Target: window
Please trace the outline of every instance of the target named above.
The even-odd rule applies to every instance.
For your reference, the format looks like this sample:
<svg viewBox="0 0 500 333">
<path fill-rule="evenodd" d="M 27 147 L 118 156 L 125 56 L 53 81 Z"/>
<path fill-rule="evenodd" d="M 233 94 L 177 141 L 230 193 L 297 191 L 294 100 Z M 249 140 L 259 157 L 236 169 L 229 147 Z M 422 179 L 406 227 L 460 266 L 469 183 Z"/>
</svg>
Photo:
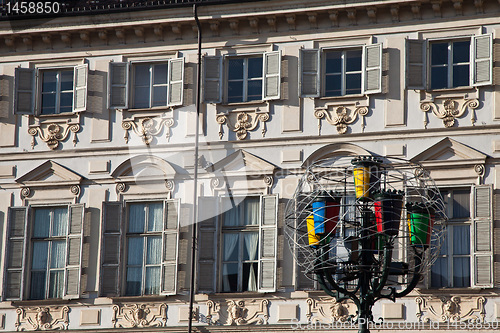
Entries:
<svg viewBox="0 0 500 333">
<path fill-rule="evenodd" d="M 184 58 L 180 58 L 162 61 L 152 62 L 111 62 L 109 68 L 110 78 L 108 88 L 108 104 L 109 108 L 122 109 L 143 109 L 148 108 L 177 106 L 182 105 L 183 101 L 184 79 Z"/>
<path fill-rule="evenodd" d="M 15 76 L 16 86 L 16 96 L 14 106 L 15 113 L 20 114 L 47 115 L 76 112 L 85 111 L 87 103 L 87 92 L 88 64 L 73 67 L 55 68 L 39 68 L 35 69 L 27 68 L 16 68 Z"/>
<path fill-rule="evenodd" d="M 379 93 L 382 92 L 381 79 L 382 81 L 382 48 L 381 44 L 374 44 L 361 47 L 341 48 L 307 49 L 301 50 L 300 60 L 301 70 L 300 93 L 302 97 L 336 97 L 354 95 Z"/>
<path fill-rule="evenodd" d="M 4 300 L 11 300 L 63 298 L 67 299 L 79 297 L 80 289 L 83 221 L 84 205 L 77 205 L 46 207 L 14 207 L 9 209 L 9 220 L 8 241 L 5 267 Z"/>
<path fill-rule="evenodd" d="M 442 194 L 446 207 L 446 212 L 449 220 L 446 226 L 434 226 L 448 229 L 447 233 L 436 261 L 431 268 L 430 277 L 430 286 L 437 288 L 450 287 L 463 288 L 467 287 L 488 288 L 493 286 L 492 263 L 492 190 L 491 185 L 475 185 L 470 189 L 455 189 L 443 190 Z"/>
<path fill-rule="evenodd" d="M 101 296 L 115 296 L 168 295 L 176 293 L 177 273 L 177 255 L 179 220 L 178 208 L 180 203 L 176 200 L 163 200 L 147 202 L 104 202 L 104 221 L 102 242 L 101 271 Z"/>
<path fill-rule="evenodd" d="M 234 197 L 213 198 L 209 197 L 200 198 L 199 213 L 200 222 L 199 227 L 198 275 L 204 277 L 198 280 L 198 291 L 208 293 L 219 292 L 242 292 L 246 291 L 261 292 L 271 292 L 276 290 L 277 197 L 276 195 L 266 195 L 264 196 Z M 219 248 L 217 244 L 222 244 Z"/>
<path fill-rule="evenodd" d="M 492 34 L 486 34 L 464 38 L 460 38 L 449 40 L 407 40 L 406 53 L 406 74 L 407 88 L 412 89 L 428 89 L 433 90 L 488 85 L 492 84 Z"/>
<path fill-rule="evenodd" d="M 222 57 L 218 56 L 210 57 L 204 57 L 204 101 L 207 103 L 241 103 L 254 101 L 275 100 L 280 98 L 281 72 L 281 53 L 277 51 L 254 55 L 228 56 Z"/>
</svg>

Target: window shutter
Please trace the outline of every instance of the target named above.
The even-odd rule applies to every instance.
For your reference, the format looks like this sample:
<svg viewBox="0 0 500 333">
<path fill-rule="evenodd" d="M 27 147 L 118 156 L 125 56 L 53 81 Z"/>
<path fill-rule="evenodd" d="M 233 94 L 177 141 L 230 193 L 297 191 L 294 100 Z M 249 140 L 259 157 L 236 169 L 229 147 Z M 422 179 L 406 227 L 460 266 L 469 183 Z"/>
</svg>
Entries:
<svg viewBox="0 0 500 333">
<path fill-rule="evenodd" d="M 129 93 L 128 85 L 129 79 L 129 63 L 125 62 L 110 62 L 109 67 L 108 92 L 108 108 L 117 109 L 128 109 Z"/>
<path fill-rule="evenodd" d="M 216 289 L 217 245 L 218 244 L 217 239 L 217 202 L 216 198 L 208 197 L 199 197 L 198 214 L 198 220 L 200 221 L 198 224 L 198 270 L 196 274 L 198 277 L 198 293 L 215 293 Z"/>
<path fill-rule="evenodd" d="M 411 89 L 421 90 L 425 89 L 425 69 L 426 41 L 420 40 L 414 40 L 406 39 L 406 88 Z"/>
<path fill-rule="evenodd" d="M 203 59 L 204 71 L 203 69 L 204 77 L 204 88 L 203 101 L 206 103 L 221 103 L 222 97 L 222 92 L 221 88 L 222 84 L 221 80 L 222 74 L 221 75 L 222 63 L 222 57 L 218 56 L 214 56 L 210 57 L 204 57 Z"/>
<path fill-rule="evenodd" d="M 30 68 L 15 68 L 15 85 L 14 108 L 14 113 L 19 114 L 34 114 L 35 88 L 35 70 Z"/>
<path fill-rule="evenodd" d="M 87 90 L 88 80 L 88 63 L 83 65 L 79 65 L 74 68 L 74 92 L 73 111 L 76 112 L 86 111 L 87 105 L 87 94 L 88 88 Z"/>
<path fill-rule="evenodd" d="M 492 68 L 493 60 L 492 56 L 493 42 L 492 34 L 484 34 L 486 35 L 473 36 L 471 43 L 473 46 L 472 50 L 473 68 L 472 72 L 473 74 L 473 86 L 477 86 L 490 85 L 493 83 L 492 76 Z"/>
<path fill-rule="evenodd" d="M 175 106 L 182 105 L 183 101 L 184 77 L 184 58 L 177 59 L 173 59 L 169 60 L 168 72 L 169 84 L 168 102 L 168 106 Z"/>
<path fill-rule="evenodd" d="M 365 45 L 363 48 L 363 54 L 364 58 L 363 65 L 364 63 L 363 74 L 364 81 L 363 86 L 363 92 L 366 94 L 382 93 L 382 44 L 373 44 L 371 45 Z"/>
<path fill-rule="evenodd" d="M 103 205 L 103 220 L 101 242 L 101 265 L 100 278 L 101 283 L 100 294 L 103 296 L 120 296 L 120 285 L 121 277 L 120 270 L 121 262 L 122 228 L 123 228 L 122 223 L 123 207 L 121 202 L 105 202 Z"/>
<path fill-rule="evenodd" d="M 10 76 L 4 75 L 0 75 L 0 118 L 9 118 L 11 111 L 11 106 L 10 104 L 12 91 L 11 88 L 12 77 Z"/>
<path fill-rule="evenodd" d="M 66 269 L 64 290 L 63 299 L 72 299 L 79 298 L 80 294 L 81 276 L 81 263 L 83 240 L 83 230 L 84 208 L 83 204 L 69 205 L 68 234 L 66 240 L 66 251 L 67 255 L 66 260 Z"/>
<path fill-rule="evenodd" d="M 276 292 L 276 286 L 277 242 L 277 208 L 278 200 L 277 195 L 267 195 L 262 197 L 262 208 L 260 228 L 259 276 L 258 283 L 258 288 L 259 292 Z"/>
<path fill-rule="evenodd" d="M 263 96 L 263 100 L 275 100 L 280 98 L 281 74 L 281 51 L 265 52 L 264 55 L 264 73 Z"/>
<path fill-rule="evenodd" d="M 301 97 L 319 97 L 320 93 L 320 53 L 319 49 L 310 49 L 308 50 L 301 50 L 300 55 L 301 58 L 300 63 L 300 71 L 301 75 L 300 86 L 300 91 L 299 93 Z"/>
<path fill-rule="evenodd" d="M 179 200 L 165 200 L 164 207 L 165 225 L 163 229 L 163 247 L 162 272 L 161 295 L 175 295 L 177 290 L 177 278 L 178 256 L 179 223 L 179 211 L 180 205 Z"/>
<path fill-rule="evenodd" d="M 473 259 L 472 257 L 473 273 L 472 286 L 479 288 L 493 288 L 493 236 L 492 201 L 492 185 L 474 185 L 473 190 Z"/>
</svg>

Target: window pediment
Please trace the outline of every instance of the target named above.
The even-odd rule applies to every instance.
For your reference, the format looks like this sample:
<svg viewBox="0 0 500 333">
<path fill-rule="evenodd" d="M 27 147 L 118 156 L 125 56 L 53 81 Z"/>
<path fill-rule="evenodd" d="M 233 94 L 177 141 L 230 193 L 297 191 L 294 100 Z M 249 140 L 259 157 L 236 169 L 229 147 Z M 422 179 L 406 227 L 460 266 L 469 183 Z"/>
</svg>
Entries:
<svg viewBox="0 0 500 333">
<path fill-rule="evenodd" d="M 16 182 L 24 186 L 35 187 L 57 185 L 79 185 L 84 177 L 53 161 L 49 160 L 30 171 L 16 180 Z"/>
<path fill-rule="evenodd" d="M 229 176 L 243 176 L 245 175 L 250 176 L 267 175 L 272 174 L 277 167 L 274 165 L 244 150 L 241 149 L 224 158 L 207 168 L 207 172 L 215 172 L 213 173 L 222 172 Z"/>
</svg>

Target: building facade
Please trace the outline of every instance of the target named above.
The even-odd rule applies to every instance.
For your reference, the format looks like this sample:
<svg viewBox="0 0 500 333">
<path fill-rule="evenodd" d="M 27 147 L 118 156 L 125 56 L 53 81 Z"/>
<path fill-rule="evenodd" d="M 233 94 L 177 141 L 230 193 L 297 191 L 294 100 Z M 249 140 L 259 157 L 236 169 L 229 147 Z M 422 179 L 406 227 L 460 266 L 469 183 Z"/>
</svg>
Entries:
<svg viewBox="0 0 500 333">
<path fill-rule="evenodd" d="M 374 306 L 374 316 L 388 323 L 380 329 L 494 329 L 500 317 L 500 223 L 496 221 L 500 183 L 500 99 L 499 68 L 500 2 L 492 0 L 394 1 L 243 1 L 157 2 L 80 0 L 74 7 L 54 1 L 43 7 L 4 2 L 0 25 L 0 125 L 0 291 L 0 331 L 65 329 L 114 332 L 126 327 L 146 331 L 186 331 L 189 315 L 190 257 L 194 198 L 197 193 L 198 237 L 196 260 L 195 330 L 205 332 L 323 330 L 356 330 L 346 320 L 357 311 L 353 303 L 335 301 L 301 273 L 283 232 L 285 204 L 292 198 L 304 168 L 322 158 L 355 155 L 391 156 L 421 163 L 430 173 L 443 194 L 449 219 L 447 237 L 436 263 L 412 293 L 394 303 L 386 299 Z M 199 3 L 198 14 L 202 25 L 201 104 L 198 162 L 194 158 L 198 64 L 197 31 L 192 4 Z M 196 185 L 194 178 L 195 163 L 199 169 Z"/>
</svg>

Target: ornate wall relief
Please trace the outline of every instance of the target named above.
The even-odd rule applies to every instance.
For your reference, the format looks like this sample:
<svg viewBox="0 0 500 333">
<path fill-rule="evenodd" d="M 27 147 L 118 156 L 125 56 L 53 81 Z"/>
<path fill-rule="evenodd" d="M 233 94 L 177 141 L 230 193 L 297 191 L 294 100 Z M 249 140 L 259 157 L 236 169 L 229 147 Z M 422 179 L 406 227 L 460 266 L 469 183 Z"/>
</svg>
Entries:
<svg viewBox="0 0 500 333">
<path fill-rule="evenodd" d="M 269 115 L 268 111 L 262 111 L 258 108 L 250 111 L 244 111 L 232 113 L 221 113 L 216 115 L 216 120 L 219 125 L 219 138 L 222 139 L 223 135 L 223 126 L 225 123 L 229 130 L 235 132 L 238 140 L 244 140 L 247 136 L 249 131 L 253 131 L 258 126 L 261 121 L 262 123 L 262 128 L 261 132 L 263 137 L 265 137 L 266 130 L 266 123 L 269 119 Z"/>
<path fill-rule="evenodd" d="M 323 298 L 318 301 L 309 297 L 306 301 L 308 305 L 306 315 L 308 322 L 318 322 L 326 324 L 339 321 L 342 322 L 348 321 L 350 317 L 354 317 L 356 312 L 356 308 L 349 305 L 346 301 L 338 302 L 336 298 Z"/>
<path fill-rule="evenodd" d="M 213 300 L 208 300 L 206 304 L 207 308 L 207 310 L 206 315 L 202 314 L 199 314 L 199 321 L 203 323 L 205 323 L 209 325 L 221 325 L 220 320 L 220 303 L 212 301 Z"/>
<path fill-rule="evenodd" d="M 415 301 L 417 305 L 417 310 L 416 315 L 419 320 L 424 322 L 435 321 L 445 322 L 450 321 L 459 321 L 476 320 L 478 319 L 484 323 L 485 313 L 484 305 L 487 300 L 483 297 L 469 298 L 454 296 L 452 297 L 417 297 Z"/>
<path fill-rule="evenodd" d="M 174 124 L 173 118 L 159 117 L 151 117 L 135 118 L 134 119 L 124 120 L 122 123 L 122 127 L 124 130 L 124 137 L 127 144 L 129 140 L 129 132 L 130 130 L 143 140 L 146 145 L 149 145 L 153 139 L 153 137 L 158 135 L 162 131 L 165 126 L 166 132 L 165 136 L 168 142 L 170 135 L 170 129 Z"/>
<path fill-rule="evenodd" d="M 111 319 L 114 328 L 132 328 L 139 327 L 137 328 L 154 327 L 165 327 L 167 322 L 167 317 L 166 313 L 167 309 L 167 305 L 163 303 L 152 304 L 151 302 L 146 304 L 127 304 L 113 305 L 113 315 Z"/>
<path fill-rule="evenodd" d="M 321 119 L 325 119 L 328 123 L 336 127 L 338 134 L 346 134 L 348 127 L 347 125 L 351 124 L 356 121 L 360 114 L 362 122 L 361 124 L 362 130 L 364 133 L 365 123 L 365 117 L 368 113 L 368 108 L 364 106 L 355 108 L 354 111 L 350 108 L 342 106 L 336 106 L 328 105 L 325 107 L 316 108 L 314 115 L 318 120 L 318 135 L 321 135 Z"/>
<path fill-rule="evenodd" d="M 268 305 L 269 301 L 265 299 L 263 300 L 252 300 L 248 301 L 238 300 L 240 301 L 231 300 L 227 301 L 227 314 L 226 318 L 225 325 L 249 325 L 253 324 L 260 325 L 268 324 L 269 314 Z"/>
<path fill-rule="evenodd" d="M 80 129 L 80 124 L 68 124 L 60 126 L 59 124 L 53 123 L 49 124 L 42 124 L 30 125 L 28 132 L 32 137 L 31 143 L 31 147 L 33 150 L 36 143 L 35 137 L 38 136 L 42 141 L 46 142 L 48 147 L 52 150 L 56 149 L 62 141 L 66 140 L 70 133 L 73 133 L 73 146 L 75 146 L 77 142 L 77 133 Z"/>
<path fill-rule="evenodd" d="M 16 309 L 17 317 L 15 325 L 17 331 L 56 330 L 68 330 L 69 318 L 68 314 L 70 310 L 68 306 L 63 307 L 40 307 L 26 308 L 20 307 Z"/>
<path fill-rule="evenodd" d="M 455 119 L 460 118 L 464 115 L 468 107 L 470 109 L 471 119 L 471 124 L 474 125 L 476 120 L 475 113 L 475 109 L 479 108 L 479 101 L 476 99 L 465 99 L 461 105 L 458 101 L 455 101 L 451 99 L 447 99 L 443 101 L 442 105 L 435 104 L 434 102 L 423 102 L 420 104 L 420 108 L 424 113 L 424 128 L 427 128 L 428 122 L 428 118 L 427 113 L 431 111 L 438 119 L 442 119 L 444 126 L 448 128 L 453 127 L 455 123 Z"/>
</svg>

